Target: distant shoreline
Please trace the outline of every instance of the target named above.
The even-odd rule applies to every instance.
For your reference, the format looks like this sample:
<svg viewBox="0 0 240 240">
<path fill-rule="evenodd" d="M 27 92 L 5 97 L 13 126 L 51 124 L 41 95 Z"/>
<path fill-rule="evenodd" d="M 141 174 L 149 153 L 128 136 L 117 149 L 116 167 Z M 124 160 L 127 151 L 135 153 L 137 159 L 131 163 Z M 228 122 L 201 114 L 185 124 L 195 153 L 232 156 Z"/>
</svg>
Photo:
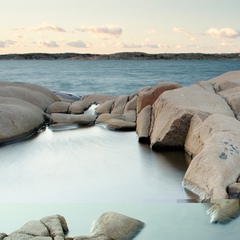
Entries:
<svg viewBox="0 0 240 240">
<path fill-rule="evenodd" d="M 4 54 L 0 55 L 0 60 L 240 60 L 240 53 L 224 53 L 220 54 L 214 53 L 215 54 L 197 53 L 168 53 L 150 54 L 142 52 L 119 52 L 121 53 L 105 54 L 93 54 L 85 53 L 81 54 L 77 53 L 37 53 L 15 54 Z"/>
</svg>

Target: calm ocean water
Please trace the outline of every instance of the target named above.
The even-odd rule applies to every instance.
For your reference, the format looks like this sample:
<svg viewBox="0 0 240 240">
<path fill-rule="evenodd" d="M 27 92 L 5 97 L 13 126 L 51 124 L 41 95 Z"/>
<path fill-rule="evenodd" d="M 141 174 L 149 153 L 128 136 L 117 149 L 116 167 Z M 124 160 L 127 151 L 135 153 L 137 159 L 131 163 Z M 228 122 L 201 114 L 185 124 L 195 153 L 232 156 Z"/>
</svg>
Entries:
<svg viewBox="0 0 240 240">
<path fill-rule="evenodd" d="M 58 213 L 66 217 L 70 230 L 70 237 L 82 234 L 87 235 L 91 226 L 91 222 L 106 211 L 116 211 L 139 219 L 145 222 L 146 226 L 136 240 L 161 239 L 173 240 L 178 239 L 217 239 L 222 240 L 239 237 L 239 230 L 240 218 L 225 226 L 209 224 L 209 218 L 205 213 L 209 206 L 205 204 L 176 204 L 177 200 L 190 199 L 196 197 L 182 188 L 181 183 L 188 164 L 185 154 L 179 152 L 157 153 L 150 150 L 148 146 L 138 143 L 136 133 L 132 132 L 119 132 L 109 131 L 100 126 L 65 131 L 53 131 L 47 129 L 34 138 L 0 148 L 0 232 L 10 233 L 32 219 L 39 219 L 45 216 Z M 181 61 L 176 61 L 0 61 L 0 81 L 15 81 L 35 83 L 42 85 L 52 90 L 65 91 L 81 95 L 85 95 L 93 93 L 103 93 L 116 95 L 133 93 L 143 86 L 152 86 L 161 81 L 174 81 L 186 86 L 200 80 L 206 80 L 226 72 L 240 69 L 240 61 Z"/>
<path fill-rule="evenodd" d="M 144 86 L 152 86 L 161 81 L 172 81 L 177 82 L 185 86 L 190 85 L 199 80 L 207 80 L 228 71 L 240 70 L 240 61 L 217 61 L 209 60 L 205 61 L 193 60 L 180 60 L 158 61 L 146 60 L 114 61 L 69 61 L 65 60 L 61 61 L 26 61 L 28 60 L 14 61 L 0 61 L 0 81 L 15 81 L 35 83 L 42 85 L 50 89 L 55 90 L 67 91 L 79 95 L 85 95 L 95 93 L 102 93 L 115 95 L 128 94 L 135 92 L 140 88 Z"/>
</svg>

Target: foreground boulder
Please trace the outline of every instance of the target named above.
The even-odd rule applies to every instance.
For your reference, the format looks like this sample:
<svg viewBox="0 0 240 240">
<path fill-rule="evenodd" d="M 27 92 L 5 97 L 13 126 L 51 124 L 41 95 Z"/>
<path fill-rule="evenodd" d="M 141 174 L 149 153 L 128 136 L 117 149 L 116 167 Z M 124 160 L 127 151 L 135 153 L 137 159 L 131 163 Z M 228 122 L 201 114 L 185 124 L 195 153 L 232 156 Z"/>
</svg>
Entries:
<svg viewBox="0 0 240 240">
<path fill-rule="evenodd" d="M 131 240 L 141 231 L 144 226 L 144 223 L 138 220 L 119 213 L 113 212 L 107 212 L 102 215 L 94 224 L 91 236 L 85 236 L 67 237 L 65 236 L 68 231 L 68 226 L 66 221 L 64 217 L 60 215 L 56 215 L 45 217 L 40 220 L 34 220 L 30 221 L 23 226 L 19 229 L 8 235 L 4 233 L 0 233 L 0 240 L 65 240 L 117 240 Z"/>
<path fill-rule="evenodd" d="M 60 215 L 52 215 L 54 216 L 50 216 L 40 219 L 42 220 L 34 220 L 30 221 L 24 225 L 24 226 L 19 229 L 8 235 L 4 233 L 0 234 L 0 239 L 5 240 L 53 240 L 51 239 L 58 240 L 63 240 L 65 239 L 65 235 L 68 231 L 68 227 L 66 221 L 64 217 Z"/>
</svg>

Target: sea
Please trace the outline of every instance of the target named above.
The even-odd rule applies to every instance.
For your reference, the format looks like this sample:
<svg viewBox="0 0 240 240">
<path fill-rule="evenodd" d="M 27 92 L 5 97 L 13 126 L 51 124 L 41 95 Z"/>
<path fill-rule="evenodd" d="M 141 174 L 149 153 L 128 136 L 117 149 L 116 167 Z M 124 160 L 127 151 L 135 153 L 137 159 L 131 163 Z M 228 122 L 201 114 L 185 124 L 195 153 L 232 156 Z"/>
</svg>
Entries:
<svg viewBox="0 0 240 240">
<path fill-rule="evenodd" d="M 140 240 L 175 239 L 231 239 L 239 236 L 239 230 L 240 218 L 224 225 L 209 223 L 210 219 L 205 211 L 212 205 L 205 203 L 189 203 L 196 201 L 197 196 L 184 189 L 181 184 L 190 160 L 186 154 L 178 151 L 164 152 L 153 152 L 148 145 L 140 144 L 135 132 L 121 132 L 107 130 L 103 125 L 77 128 L 53 129 L 47 128 L 33 137 L 0 148 L 0 232 L 8 234 L 16 230 L 30 220 L 36 220 L 49 215 L 58 214 L 65 216 L 69 226 L 69 236 L 89 235 L 92 222 L 105 212 L 114 211 L 139 219 L 145 223 L 145 227 L 134 239 Z M 0 65 L 0 82 L 25 82 L 38 84 L 54 91 L 62 91 L 81 96 L 92 94 L 108 94 L 116 96 L 135 93 L 144 86 L 153 86 L 160 82 L 177 82 L 185 86 L 191 85 L 198 81 L 205 81 L 229 71 L 240 70 L 240 60 L 234 60 L 97 60 L 1 60 Z"/>
</svg>

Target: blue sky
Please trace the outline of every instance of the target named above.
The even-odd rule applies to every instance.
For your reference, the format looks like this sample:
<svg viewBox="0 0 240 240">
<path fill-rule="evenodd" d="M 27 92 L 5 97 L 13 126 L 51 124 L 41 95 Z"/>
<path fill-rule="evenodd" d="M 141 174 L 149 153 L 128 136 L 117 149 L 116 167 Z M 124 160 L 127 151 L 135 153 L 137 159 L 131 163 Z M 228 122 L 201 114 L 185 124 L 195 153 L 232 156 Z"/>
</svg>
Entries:
<svg viewBox="0 0 240 240">
<path fill-rule="evenodd" d="M 152 53 L 201 52 L 208 53 L 221 53 L 240 52 L 240 23 L 239 18 L 240 0 L 234 0 L 121 0 L 18 0 L 0 0 L 1 11 L 0 20 L 0 54 L 11 53 L 46 52 L 52 53 L 67 52 L 90 53 L 111 53 L 127 51 L 138 51 Z"/>
</svg>

